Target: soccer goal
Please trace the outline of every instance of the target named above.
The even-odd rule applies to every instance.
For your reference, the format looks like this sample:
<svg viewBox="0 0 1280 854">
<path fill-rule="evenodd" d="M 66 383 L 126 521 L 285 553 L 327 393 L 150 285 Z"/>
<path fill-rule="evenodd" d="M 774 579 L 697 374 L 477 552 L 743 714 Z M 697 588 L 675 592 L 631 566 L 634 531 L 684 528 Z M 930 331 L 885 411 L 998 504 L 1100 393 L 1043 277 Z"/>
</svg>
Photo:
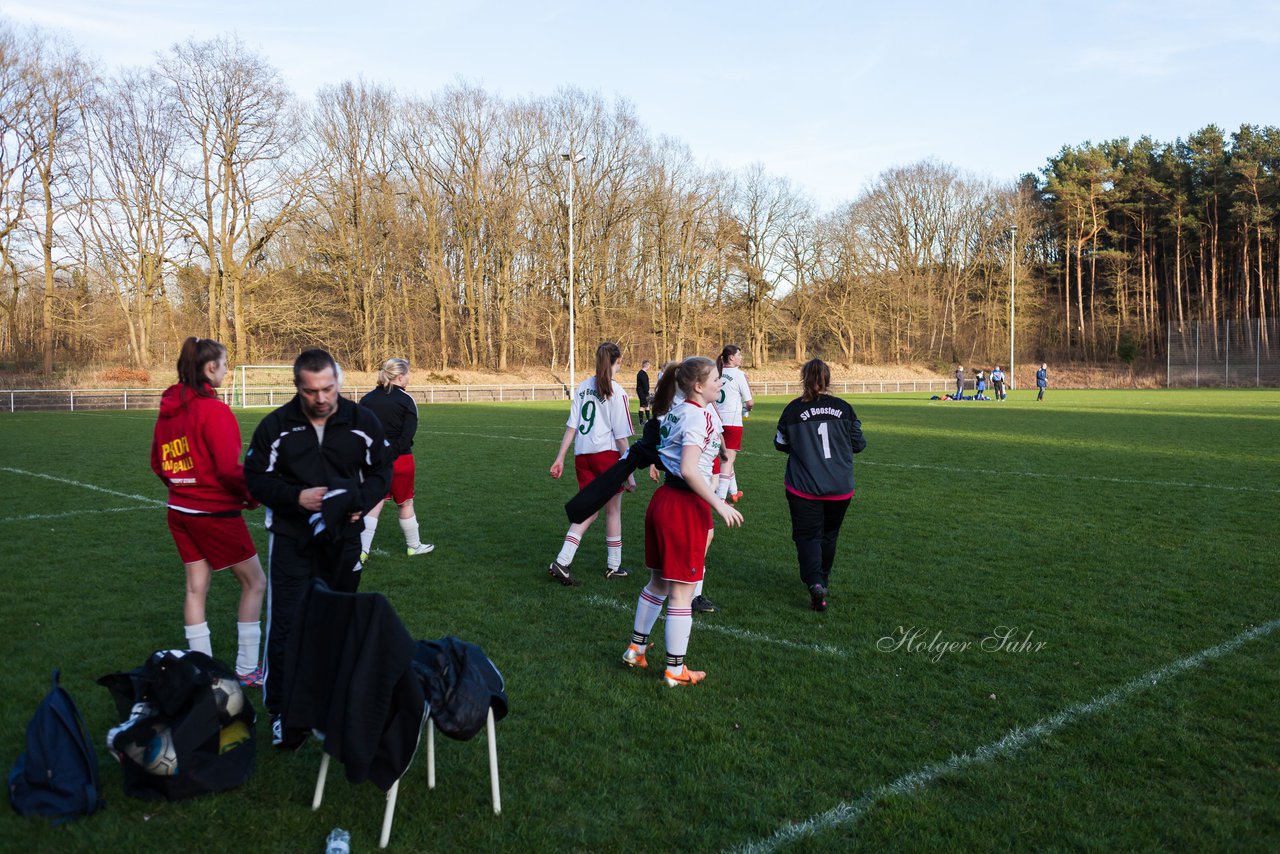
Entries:
<svg viewBox="0 0 1280 854">
<path fill-rule="evenodd" d="M 243 407 L 273 407 L 281 405 L 295 394 L 292 365 L 237 365 L 236 370 L 237 375 L 233 387 L 235 399 L 231 404 Z"/>
</svg>

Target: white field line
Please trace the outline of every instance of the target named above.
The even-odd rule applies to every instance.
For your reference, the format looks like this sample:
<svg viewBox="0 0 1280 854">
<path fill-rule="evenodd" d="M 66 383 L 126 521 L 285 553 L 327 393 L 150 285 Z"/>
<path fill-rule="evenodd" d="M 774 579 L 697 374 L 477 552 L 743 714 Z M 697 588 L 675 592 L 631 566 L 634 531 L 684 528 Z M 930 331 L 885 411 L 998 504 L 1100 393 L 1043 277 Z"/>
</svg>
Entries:
<svg viewBox="0 0 1280 854">
<path fill-rule="evenodd" d="M 1001 477 L 1021 477 L 1100 482 L 1130 485 L 1172 487 L 1190 489 L 1211 489 L 1240 492 L 1252 492 L 1280 494 L 1280 488 L 1253 487 L 1201 482 L 1187 482 L 1107 477 L 1100 476 L 1042 473 L 1027 471 L 999 471 L 985 470 L 980 474 Z M 959 473 L 973 473 L 973 469 L 969 468 L 924 464 L 909 464 L 859 460 L 854 464 L 863 465 L 928 470 Z"/>
<path fill-rule="evenodd" d="M 1087 702 L 1073 705 L 1026 728 L 1016 727 L 1001 738 L 971 751 L 908 773 L 888 784 L 873 789 L 854 800 L 843 802 L 825 812 L 783 827 L 768 838 L 746 843 L 729 850 L 746 854 L 771 852 L 817 833 L 857 822 L 875 805 L 894 796 L 913 795 L 944 776 L 1010 756 L 1073 723 L 1078 719 L 1099 713 L 1123 702 L 1132 696 L 1188 671 L 1200 668 L 1205 662 L 1225 656 L 1247 642 L 1268 636 L 1280 628 L 1280 619 L 1249 629 L 1229 640 L 1149 672 Z"/>
<path fill-rule="evenodd" d="M 164 506 L 166 502 L 146 496 L 125 493 L 74 480 L 63 478 L 41 473 L 33 472 L 7 467 L 0 467 L 0 471 L 61 483 L 132 500 L 143 502 L 152 506 Z"/>
<path fill-rule="evenodd" d="M 697 632 L 707 631 L 724 635 L 743 641 L 755 644 L 767 644 L 793 650 L 823 654 L 843 658 L 849 657 L 849 651 L 829 645 L 811 644 L 772 637 L 748 630 L 731 627 L 700 619 L 697 623 Z M 634 613 L 634 606 L 609 598 L 589 593 L 586 598 L 591 604 L 625 612 Z"/>
<path fill-rule="evenodd" d="M 1134 478 L 1103 478 L 1097 475 L 1062 475 L 1039 471 L 994 471 L 985 469 L 975 472 L 972 467 L 956 466 L 938 466 L 920 462 L 881 462 L 874 460 L 855 460 L 855 466 L 883 466 L 889 469 L 917 469 L 927 471 L 949 471 L 958 474 L 973 474 L 997 476 L 997 478 L 1040 478 L 1048 480 L 1077 480 L 1130 485 L 1134 487 L 1174 487 L 1182 489 L 1221 489 L 1227 492 L 1251 492 L 1280 494 L 1280 489 L 1269 489 L 1265 487 L 1235 487 L 1229 484 L 1195 483 L 1178 480 L 1145 480 Z M 457 435 L 479 439 L 510 439 L 514 442 L 540 442 L 557 443 L 559 439 L 546 437 L 532 438 L 521 435 L 498 435 L 446 430 L 419 430 L 419 433 L 429 433 L 435 435 Z M 768 454 L 757 451 L 738 451 L 743 456 L 770 458 Z M 786 462 L 786 457 L 780 454 L 776 456 L 777 462 Z"/>
<path fill-rule="evenodd" d="M 128 507 L 89 509 L 50 514 L 34 514 L 23 516 L 0 518 L 0 523 L 53 520 L 93 514 L 130 512 L 140 510 L 155 511 L 154 505 L 137 505 L 139 506 Z"/>
<path fill-rule="evenodd" d="M 544 442 L 554 444 L 560 442 L 560 437 L 531 437 L 504 435 L 483 434 L 465 431 L 418 430 L 418 435 L 460 436 L 460 437 L 533 442 Z"/>
</svg>

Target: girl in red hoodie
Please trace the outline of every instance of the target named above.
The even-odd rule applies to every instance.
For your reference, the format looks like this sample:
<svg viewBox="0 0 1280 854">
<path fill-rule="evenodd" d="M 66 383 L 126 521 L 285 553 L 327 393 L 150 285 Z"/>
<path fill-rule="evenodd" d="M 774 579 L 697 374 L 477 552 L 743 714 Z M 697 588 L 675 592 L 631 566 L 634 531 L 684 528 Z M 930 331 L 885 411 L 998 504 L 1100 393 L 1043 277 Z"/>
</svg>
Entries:
<svg viewBox="0 0 1280 854">
<path fill-rule="evenodd" d="M 178 382 L 163 393 L 151 451 L 151 467 L 168 487 L 168 525 L 186 570 L 185 632 L 189 648 L 212 656 L 210 632 L 205 615 L 205 605 L 212 572 L 229 568 L 242 587 L 238 611 L 238 652 L 236 670 L 242 685 L 261 686 L 262 672 L 259 663 L 261 609 L 266 581 L 251 537 L 240 511 L 255 505 L 246 488 L 240 458 L 242 446 L 238 422 L 228 406 L 215 393 L 228 372 L 226 348 L 216 340 L 191 337 L 184 342 L 177 364 Z"/>
</svg>

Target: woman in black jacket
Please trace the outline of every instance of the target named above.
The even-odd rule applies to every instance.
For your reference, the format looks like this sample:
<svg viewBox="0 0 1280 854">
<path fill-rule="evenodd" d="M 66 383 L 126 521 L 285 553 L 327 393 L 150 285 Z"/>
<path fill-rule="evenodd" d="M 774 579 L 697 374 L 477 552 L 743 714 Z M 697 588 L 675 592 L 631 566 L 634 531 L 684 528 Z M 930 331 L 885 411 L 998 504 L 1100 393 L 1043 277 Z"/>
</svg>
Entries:
<svg viewBox="0 0 1280 854">
<path fill-rule="evenodd" d="M 866 445 L 856 414 L 848 403 L 827 393 L 830 383 L 830 370 L 822 360 L 812 359 L 801 368 L 803 394 L 785 407 L 778 423 L 775 447 L 789 455 L 785 476 L 785 488 L 791 516 L 801 578 L 809 590 L 811 607 L 818 612 L 826 610 L 830 575 L 834 559 L 838 534 L 854 491 L 852 455 L 863 451 Z"/>
</svg>

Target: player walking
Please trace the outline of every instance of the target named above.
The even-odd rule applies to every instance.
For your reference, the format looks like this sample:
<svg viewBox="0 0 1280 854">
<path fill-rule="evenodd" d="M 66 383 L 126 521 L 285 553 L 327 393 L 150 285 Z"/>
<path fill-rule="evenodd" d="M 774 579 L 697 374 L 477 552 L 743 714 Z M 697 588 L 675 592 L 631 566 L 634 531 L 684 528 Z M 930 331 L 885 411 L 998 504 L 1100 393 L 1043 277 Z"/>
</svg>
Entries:
<svg viewBox="0 0 1280 854">
<path fill-rule="evenodd" d="M 259 665 L 261 607 L 266 585 L 264 574 L 241 511 L 256 504 L 248 492 L 240 460 L 241 436 L 235 416 L 213 389 L 220 387 L 228 371 L 225 346 L 214 340 L 189 337 L 182 346 L 177 364 L 178 382 L 167 389 L 162 397 L 151 450 L 151 467 L 168 488 L 168 526 L 186 570 L 184 613 L 185 634 L 189 648 L 212 656 L 211 635 L 204 611 L 212 573 L 229 568 L 241 586 L 237 620 L 238 648 L 236 671 L 241 684 L 252 687 L 262 686 L 262 671 Z"/>
<path fill-rule="evenodd" d="M 645 515 L 645 561 L 651 577 L 638 599 L 631 642 L 623 654 L 623 662 L 632 667 L 647 667 L 648 638 L 665 602 L 669 597 L 665 633 L 666 657 L 665 681 L 670 687 L 694 685 L 706 677 L 705 672 L 689 670 L 684 663 L 692 626 L 692 604 L 695 586 L 704 573 L 708 532 L 711 528 L 713 508 L 730 527 L 742 524 L 742 514 L 711 491 L 711 470 L 721 448 L 723 428 L 713 405 L 719 395 L 720 381 L 712 361 L 704 357 L 689 357 L 674 368 L 665 371 L 655 393 L 654 410 L 656 417 L 664 417 L 659 454 L 668 474 L 651 499 Z M 678 388 L 687 399 L 673 408 L 672 403 Z"/>
<path fill-rule="evenodd" d="M 413 504 L 416 468 L 412 450 L 419 417 L 417 404 L 405 390 L 410 367 L 406 359 L 392 358 L 384 363 L 378 375 L 377 387 L 360 398 L 360 404 L 373 411 L 381 422 L 395 458 L 390 493 L 364 517 L 364 527 L 361 537 L 361 564 L 367 562 L 381 511 L 388 497 L 398 506 L 398 518 L 409 556 L 424 555 L 433 551 L 435 545 L 422 543 Z"/>
<path fill-rule="evenodd" d="M 1005 384 L 1005 375 L 999 365 L 996 365 L 990 376 L 997 401 L 1002 401 L 1006 399 Z"/>
<path fill-rule="evenodd" d="M 584 380 L 578 385 L 571 403 L 571 412 L 559 450 L 550 469 L 550 476 L 558 480 L 563 473 L 565 456 L 571 442 L 574 447 L 574 462 L 579 490 L 616 462 L 628 447 L 628 440 L 633 433 L 627 395 L 615 378 L 621 364 L 621 349 L 614 342 L 603 342 L 597 349 L 595 375 Z M 621 565 L 622 542 L 621 491 L 605 505 L 605 536 L 607 551 L 605 578 L 621 578 L 630 574 Z M 558 555 L 548 568 L 548 575 L 567 586 L 576 586 L 580 583 L 570 569 L 583 535 L 598 516 L 598 512 L 583 522 L 571 525 Z M 635 491 L 636 485 L 632 475 L 624 486 L 625 491 Z"/>
<path fill-rule="evenodd" d="M 740 367 L 744 358 L 738 345 L 730 344 L 725 346 L 715 363 L 722 379 L 721 387 L 715 405 L 724 426 L 724 445 L 727 459 L 720 469 L 720 485 L 717 491 L 718 496 L 736 503 L 743 497 L 743 492 L 739 489 L 735 469 L 736 456 L 741 448 L 744 413 L 754 406 L 746 376 Z"/>
<path fill-rule="evenodd" d="M 830 384 L 830 374 L 827 364 L 815 358 L 801 368 L 803 394 L 785 407 L 778 423 L 775 447 L 788 455 L 785 484 L 801 578 L 810 592 L 811 606 L 816 611 L 826 611 L 830 577 L 839 532 L 854 491 L 852 456 L 865 449 L 866 443 L 853 409 L 846 401 L 827 394 Z"/>
</svg>

